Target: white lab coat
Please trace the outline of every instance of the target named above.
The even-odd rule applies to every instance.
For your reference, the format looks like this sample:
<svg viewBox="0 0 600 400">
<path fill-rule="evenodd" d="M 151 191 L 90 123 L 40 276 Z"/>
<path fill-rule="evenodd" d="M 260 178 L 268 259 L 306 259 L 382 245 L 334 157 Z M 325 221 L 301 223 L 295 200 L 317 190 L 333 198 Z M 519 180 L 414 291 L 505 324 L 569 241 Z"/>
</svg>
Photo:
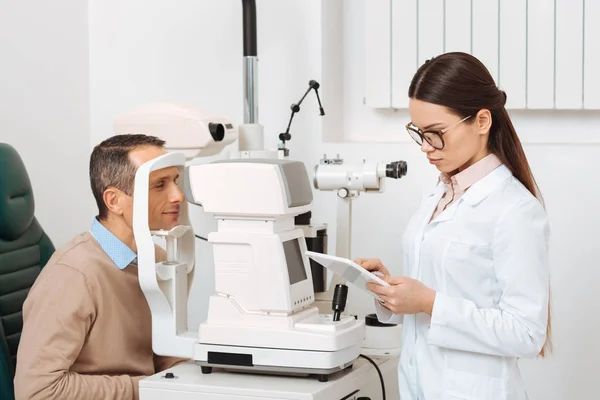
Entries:
<svg viewBox="0 0 600 400">
<path fill-rule="evenodd" d="M 472 400 L 523 400 L 527 397 L 517 364 L 518 358 L 538 355 L 545 341 L 549 299 L 548 220 L 542 206 L 511 173 L 503 164 L 469 188 L 466 193 L 431 222 L 430 218 L 444 192 L 444 187 L 441 183 L 427 196 L 407 227 L 403 240 L 405 275 L 420 281 L 437 291 L 432 314 L 395 315 L 377 303 L 377 316 L 383 322 L 403 322 L 403 342 L 398 371 L 401 400 L 467 399 Z"/>
</svg>

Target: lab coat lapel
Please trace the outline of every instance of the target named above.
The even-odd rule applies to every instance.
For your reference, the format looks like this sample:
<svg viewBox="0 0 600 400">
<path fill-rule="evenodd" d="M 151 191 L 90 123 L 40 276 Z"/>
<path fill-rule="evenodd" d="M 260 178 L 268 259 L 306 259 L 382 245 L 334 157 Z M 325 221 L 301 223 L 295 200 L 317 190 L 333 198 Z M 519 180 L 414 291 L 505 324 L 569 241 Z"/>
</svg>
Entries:
<svg viewBox="0 0 600 400">
<path fill-rule="evenodd" d="M 501 165 L 485 177 L 476 183 L 464 193 L 461 199 L 466 203 L 472 206 L 474 206 L 486 198 L 504 182 L 513 176 L 510 170 L 505 165 Z"/>
<path fill-rule="evenodd" d="M 451 204 L 430 223 L 435 224 L 437 224 L 446 221 L 452 220 L 455 214 L 458 207 L 458 205 L 462 199 L 460 199 Z"/>
<path fill-rule="evenodd" d="M 473 206 L 484 199 L 500 185 L 503 181 L 512 176 L 510 171 L 506 166 L 501 165 L 489 174 L 471 186 L 462 197 L 449 206 L 439 215 L 432 221 L 432 225 L 446 221 L 452 220 L 458 208 L 463 201 L 469 205 Z"/>
<path fill-rule="evenodd" d="M 433 190 L 425 200 L 422 208 L 421 206 L 421 211 L 417 218 L 414 229 L 413 257 L 411 257 L 413 264 L 409 274 L 411 278 L 416 279 L 419 273 L 420 253 L 421 247 L 426 226 L 427 226 L 436 207 L 444 193 L 445 189 L 443 184 L 440 184 Z"/>
</svg>

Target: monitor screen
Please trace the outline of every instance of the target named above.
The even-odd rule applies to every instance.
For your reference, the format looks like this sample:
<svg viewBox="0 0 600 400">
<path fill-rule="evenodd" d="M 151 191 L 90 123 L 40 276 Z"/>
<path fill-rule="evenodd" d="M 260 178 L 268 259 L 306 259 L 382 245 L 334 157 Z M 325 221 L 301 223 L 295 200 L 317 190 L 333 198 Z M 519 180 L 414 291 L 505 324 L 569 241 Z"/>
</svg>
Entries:
<svg viewBox="0 0 600 400">
<path fill-rule="evenodd" d="M 302 255 L 299 244 L 298 239 L 295 239 L 283 242 L 284 251 L 288 270 L 290 285 L 300 282 L 307 279 L 307 276 L 304 264 Z"/>
</svg>

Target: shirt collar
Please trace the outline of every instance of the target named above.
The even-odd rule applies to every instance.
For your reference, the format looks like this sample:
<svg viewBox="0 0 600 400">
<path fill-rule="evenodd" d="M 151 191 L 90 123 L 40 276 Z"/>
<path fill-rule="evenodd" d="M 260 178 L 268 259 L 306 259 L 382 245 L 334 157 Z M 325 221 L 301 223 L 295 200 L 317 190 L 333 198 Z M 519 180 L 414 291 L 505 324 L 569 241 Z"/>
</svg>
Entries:
<svg viewBox="0 0 600 400">
<path fill-rule="evenodd" d="M 511 172 L 506 165 L 501 165 L 479 181 L 468 190 L 462 197 L 465 202 L 473 206 L 486 198 L 505 181 L 513 176 Z"/>
<path fill-rule="evenodd" d="M 90 231 L 93 236 L 107 255 L 108 255 L 118 268 L 122 270 L 130 264 L 137 262 L 137 255 L 126 245 L 111 232 L 99 222 L 97 218 L 94 218 Z"/>
<path fill-rule="evenodd" d="M 442 174 L 439 179 L 446 184 L 451 184 L 457 187 L 462 192 L 463 192 L 489 174 L 503 163 L 498 158 L 495 154 L 490 154 L 462 171 L 451 176 L 447 174 Z"/>
</svg>

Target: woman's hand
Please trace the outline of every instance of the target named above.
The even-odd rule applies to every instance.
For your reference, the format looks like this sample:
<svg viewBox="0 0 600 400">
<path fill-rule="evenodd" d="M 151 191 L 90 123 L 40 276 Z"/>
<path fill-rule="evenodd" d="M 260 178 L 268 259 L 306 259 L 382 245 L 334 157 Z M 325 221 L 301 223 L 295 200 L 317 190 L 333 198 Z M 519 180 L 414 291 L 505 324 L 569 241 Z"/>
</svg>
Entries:
<svg viewBox="0 0 600 400">
<path fill-rule="evenodd" d="M 353 261 L 357 264 L 369 271 L 372 272 L 378 271 L 387 276 L 391 275 L 387 269 L 379 259 L 371 258 L 360 258 Z"/>
<path fill-rule="evenodd" d="M 426 313 L 431 315 L 433 308 L 436 292 L 432 289 L 426 286 L 417 280 L 403 276 L 396 277 L 392 277 L 387 274 L 383 279 L 391 285 L 385 286 L 374 283 L 368 283 L 367 288 L 379 296 L 383 300 L 382 305 L 391 311 L 396 314 L 407 314 Z"/>
</svg>

